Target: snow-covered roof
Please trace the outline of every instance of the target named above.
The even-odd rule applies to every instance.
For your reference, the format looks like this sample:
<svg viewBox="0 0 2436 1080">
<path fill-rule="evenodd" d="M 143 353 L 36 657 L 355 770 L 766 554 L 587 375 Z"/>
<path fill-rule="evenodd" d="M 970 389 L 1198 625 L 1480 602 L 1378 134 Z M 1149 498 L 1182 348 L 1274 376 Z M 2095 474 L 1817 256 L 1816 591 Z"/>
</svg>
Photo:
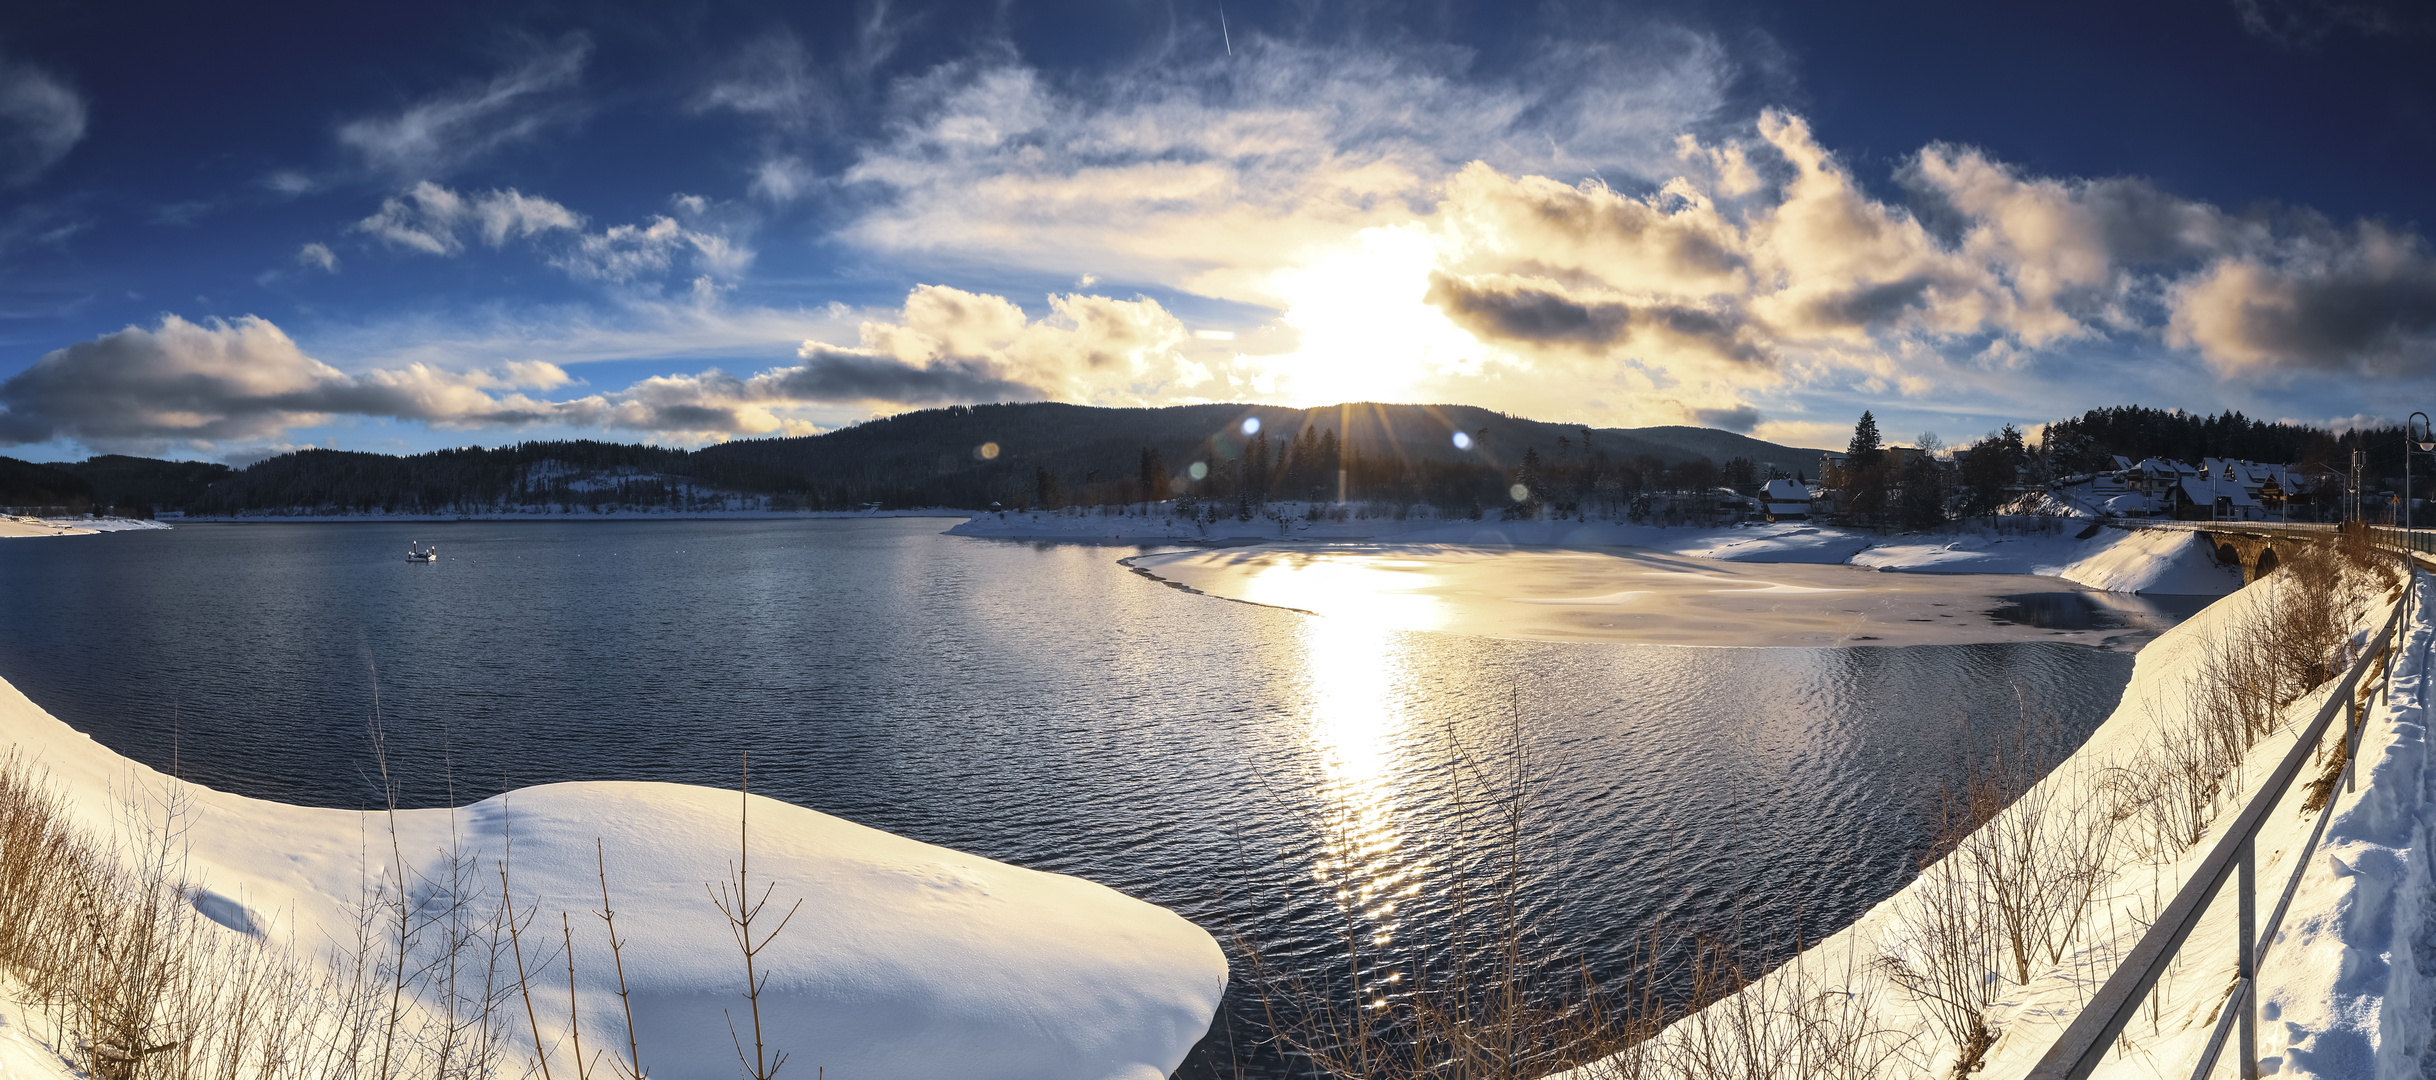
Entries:
<svg viewBox="0 0 2436 1080">
<path fill-rule="evenodd" d="M 2233 507 L 2256 507 L 2259 503 L 2237 482 L 2214 482 L 2203 476 L 2199 477 L 2185 477 L 2180 481 L 2183 492 L 2193 503 L 2202 506 L 2213 506 L 2219 498 L 2227 499 Z"/>
<path fill-rule="evenodd" d="M 2114 468 L 2118 470 L 2129 470 L 2133 468 L 2133 464 L 2125 455 L 2112 455 L 2112 460 L 2114 463 Z"/>
<path fill-rule="evenodd" d="M 1764 497 L 1772 502 L 1787 501 L 1796 501 L 1807 503 L 1811 497 L 1809 491 L 1797 481 L 1786 478 L 1768 480 L 1763 492 Z"/>
</svg>

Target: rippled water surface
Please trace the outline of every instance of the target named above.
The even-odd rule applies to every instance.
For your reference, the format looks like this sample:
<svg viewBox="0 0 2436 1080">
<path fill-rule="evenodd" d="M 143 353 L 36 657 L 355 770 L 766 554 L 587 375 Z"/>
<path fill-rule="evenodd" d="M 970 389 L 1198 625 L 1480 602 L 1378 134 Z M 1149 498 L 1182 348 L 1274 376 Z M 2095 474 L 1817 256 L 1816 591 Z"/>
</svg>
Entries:
<svg viewBox="0 0 2436 1080">
<path fill-rule="evenodd" d="M 812 522 L 516 523 L 187 526 L 172 531 L 0 542 L 0 674 L 65 721 L 158 768 L 223 790 L 349 808 L 375 799 L 367 730 L 376 676 L 391 765 L 417 806 L 560 779 L 655 779 L 732 785 L 740 751 L 752 751 L 756 790 L 877 827 L 1030 867 L 1080 875 L 1178 910 L 1219 935 L 1239 929 L 1292 971 L 1329 972 L 1348 937 L 1388 958 L 1441 940 L 1450 880 L 1495 862 L 1498 839 L 1456 808 L 1523 786 L 1526 918 L 1548 956 L 1584 959 L 1603 979 L 1630 975 L 1638 933 L 1654 924 L 1735 933 L 1761 959 L 1848 921 L 1906 880 L 1964 736 L 2018 723 L 2027 702 L 2076 742 L 2111 710 L 2131 670 L 2130 655 L 2050 643 L 1826 649 L 1712 649 L 1506 641 L 1395 629 L 1185 594 L 1115 564 L 1134 549 L 947 538 L 936 518 Z M 1185 1075 L 1213 1075 L 1259 1031 L 1258 1009 L 1240 988 Z M 439 565 L 404 563 L 410 538 L 442 545 Z"/>
</svg>

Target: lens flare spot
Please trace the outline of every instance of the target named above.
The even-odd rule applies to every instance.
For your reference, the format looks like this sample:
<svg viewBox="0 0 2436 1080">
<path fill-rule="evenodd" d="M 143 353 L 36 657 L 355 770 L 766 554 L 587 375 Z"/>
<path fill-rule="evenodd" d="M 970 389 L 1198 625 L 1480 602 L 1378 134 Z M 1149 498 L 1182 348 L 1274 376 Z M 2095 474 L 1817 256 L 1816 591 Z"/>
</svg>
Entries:
<svg viewBox="0 0 2436 1080">
<path fill-rule="evenodd" d="M 1258 433 L 1261 428 L 1261 420 L 1255 416 L 1245 418 L 1240 425 L 1241 430 L 1246 437 Z"/>
<path fill-rule="evenodd" d="M 1469 450 L 1473 444 L 1473 440 L 1470 435 L 1464 432 L 1458 431 L 1452 434 L 1453 445 L 1460 450 Z"/>
<path fill-rule="evenodd" d="M 975 451 L 976 457 L 982 460 L 989 460 L 994 459 L 1000 455 L 1001 450 L 998 444 L 994 442 L 984 442 Z"/>
<path fill-rule="evenodd" d="M 1191 479 L 1197 481 L 1205 479 L 1209 473 L 1209 467 L 1205 462 L 1195 461 L 1188 467 L 1187 472 Z"/>
<path fill-rule="evenodd" d="M 1521 484 L 1514 484 L 1509 489 L 1509 494 L 1512 500 L 1519 503 L 1526 501 L 1530 498 L 1531 492 L 1527 487 Z"/>
</svg>

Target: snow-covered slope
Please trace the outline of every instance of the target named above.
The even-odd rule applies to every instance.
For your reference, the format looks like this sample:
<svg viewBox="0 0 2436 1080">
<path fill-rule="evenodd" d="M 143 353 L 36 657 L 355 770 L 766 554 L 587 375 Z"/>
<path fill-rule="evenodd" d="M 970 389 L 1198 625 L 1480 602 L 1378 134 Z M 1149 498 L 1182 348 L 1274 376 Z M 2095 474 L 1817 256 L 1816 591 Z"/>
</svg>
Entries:
<svg viewBox="0 0 2436 1080">
<path fill-rule="evenodd" d="M 1032 871 L 885 833 L 757 795 L 749 800 L 751 892 L 773 887 L 765 930 L 800 898 L 803 907 L 758 961 L 769 981 L 760 1009 L 777 1048 L 790 1052 L 789 1074 L 916 1080 L 983 1076 L 1045 1080 L 1151 1080 L 1168 1075 L 1208 1027 L 1227 979 L 1227 961 L 1211 936 L 1173 913 L 1079 878 Z M 576 989 L 588 1051 L 625 1041 L 612 960 L 599 920 L 602 862 L 613 894 L 644 1064 L 668 1080 L 736 1076 L 731 1011 L 751 1046 L 742 958 L 707 887 L 731 878 L 746 801 L 735 792 L 661 783 L 567 783 L 523 789 L 455 810 L 407 810 L 387 815 L 287 806 L 178 783 L 109 751 L 0 682 L 0 747 L 17 746 L 66 794 L 83 827 L 104 838 L 123 827 L 127 807 L 158 809 L 174 788 L 187 798 L 179 820 L 198 907 L 223 926 L 253 927 L 308 954 L 350 937 L 368 882 L 407 880 L 418 895 L 498 894 L 497 862 L 508 857 L 511 891 L 555 949 L 561 911 L 572 917 Z M 542 1045 L 565 1064 L 569 1009 L 562 959 L 533 987 Z M 21 1027 L 0 1021 L 0 1062 L 25 1055 Z M 507 1034 L 529 1047 L 532 1038 L 519 1009 Z"/>
<path fill-rule="evenodd" d="M 2103 591 L 2181 595 L 2221 595 L 2241 586 L 2240 570 L 2216 563 L 2212 550 L 2195 532 L 2105 529 L 2086 541 L 2067 536 L 1996 536 L 1969 533 L 1956 537 L 1900 538 L 1868 548 L 1851 558 L 1852 564 L 1907 572 L 2024 574 L 2059 577 Z"/>
</svg>

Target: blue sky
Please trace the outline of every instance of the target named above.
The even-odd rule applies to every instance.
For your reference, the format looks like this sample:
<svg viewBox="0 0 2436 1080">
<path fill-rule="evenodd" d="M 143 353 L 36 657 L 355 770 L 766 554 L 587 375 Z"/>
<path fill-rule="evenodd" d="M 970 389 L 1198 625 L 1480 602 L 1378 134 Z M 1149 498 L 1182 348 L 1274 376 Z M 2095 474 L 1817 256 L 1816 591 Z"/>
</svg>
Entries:
<svg viewBox="0 0 2436 1080">
<path fill-rule="evenodd" d="M 2436 272 L 2424 235 L 2436 194 L 2435 18 L 2374 0 L 2200 0 L 1972 12 L 1937 4 L 1273 4 L 1214 4 L 431 5 L 405 10 L 262 4 L 241 9 L 32 1 L 0 10 L 0 453 L 49 460 L 110 451 L 242 461 L 306 444 L 389 451 L 573 436 L 679 443 L 812 432 L 903 409 L 961 401 L 1060 400 L 1094 403 L 1434 401 L 1600 425 L 1708 423 L 1795 444 L 1836 444 L 1865 407 L 1898 439 L 1931 430 L 1951 441 L 2122 402 L 2342 424 L 2391 419 L 2432 402 Z"/>
</svg>

